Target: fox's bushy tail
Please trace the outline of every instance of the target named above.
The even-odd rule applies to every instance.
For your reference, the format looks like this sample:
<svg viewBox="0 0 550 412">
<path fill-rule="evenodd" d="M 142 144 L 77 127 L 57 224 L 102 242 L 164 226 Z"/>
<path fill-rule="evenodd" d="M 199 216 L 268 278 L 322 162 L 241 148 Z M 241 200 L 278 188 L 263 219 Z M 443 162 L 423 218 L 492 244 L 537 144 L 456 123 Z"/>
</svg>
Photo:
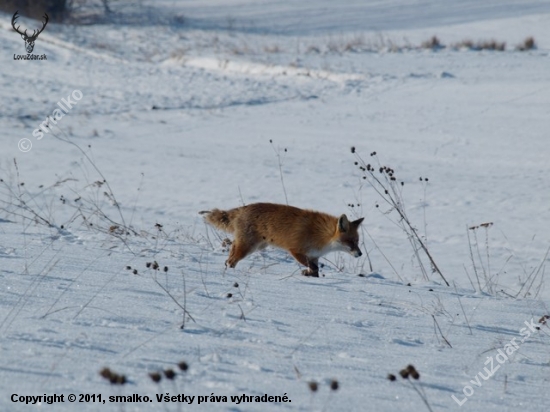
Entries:
<svg viewBox="0 0 550 412">
<path fill-rule="evenodd" d="M 217 209 L 214 209 L 210 211 L 204 211 L 198 212 L 202 215 L 204 215 L 206 222 L 219 229 L 229 233 L 234 233 L 233 220 L 233 210 L 225 211 Z"/>
</svg>

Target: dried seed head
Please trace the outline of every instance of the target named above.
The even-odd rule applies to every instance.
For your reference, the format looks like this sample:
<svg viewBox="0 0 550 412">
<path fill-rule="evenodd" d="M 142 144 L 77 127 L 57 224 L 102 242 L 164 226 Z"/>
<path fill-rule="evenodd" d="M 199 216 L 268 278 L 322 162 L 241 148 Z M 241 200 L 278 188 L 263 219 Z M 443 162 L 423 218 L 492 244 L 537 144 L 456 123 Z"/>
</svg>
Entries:
<svg viewBox="0 0 550 412">
<path fill-rule="evenodd" d="M 147 262 L 146 265 L 147 268 L 150 268 L 152 264 L 150 263 L 152 262 Z"/>
<path fill-rule="evenodd" d="M 137 269 L 134 269 L 133 272 L 134 275 L 137 275 L 138 273 Z"/>
<path fill-rule="evenodd" d="M 161 381 L 161 374 L 157 372 L 153 372 L 149 373 L 149 376 L 153 382 L 157 383 Z"/>
<path fill-rule="evenodd" d="M 182 361 L 178 363 L 178 366 L 181 371 L 187 371 L 188 369 L 188 364 L 184 361 Z"/>
<path fill-rule="evenodd" d="M 412 378 L 416 380 L 419 379 L 420 376 L 418 372 L 412 364 L 409 364 L 406 369 Z"/>
<path fill-rule="evenodd" d="M 309 383 L 308 381 L 309 390 L 310 388 L 311 392 L 317 392 L 318 388 L 318 383 L 314 381 L 310 381 Z"/>
<path fill-rule="evenodd" d="M 163 270 L 165 271 L 163 272 L 168 272 L 168 270 L 169 270 L 167 266 L 165 266 Z"/>
<path fill-rule="evenodd" d="M 352 146 L 351 149 L 351 153 L 355 153 L 355 149 L 356 150 L 354 146 Z"/>
<path fill-rule="evenodd" d="M 176 374 L 172 369 L 166 369 L 164 372 L 165 377 L 170 380 L 173 380 L 175 378 Z"/>
<path fill-rule="evenodd" d="M 396 376 L 395 375 L 390 373 L 389 375 L 388 373 L 387 379 L 391 381 L 395 381 L 396 380 Z"/>
<path fill-rule="evenodd" d="M 233 296 L 232 293 L 227 293 L 226 297 L 227 295 L 227 298 L 231 298 Z"/>
<path fill-rule="evenodd" d="M 330 386 L 331 390 L 335 391 L 338 390 L 339 386 L 339 382 L 337 380 L 333 379 L 334 380 L 331 380 Z"/>
<path fill-rule="evenodd" d="M 130 266 L 126 266 L 126 270 L 130 270 L 133 268 Z"/>
<path fill-rule="evenodd" d="M 402 378 L 404 379 L 408 379 L 409 375 L 409 371 L 406 369 L 402 369 L 399 373 Z"/>
<path fill-rule="evenodd" d="M 239 286 L 239 285 L 236 281 L 233 285 L 233 287 L 238 288 Z"/>
<path fill-rule="evenodd" d="M 109 380 L 113 374 L 111 370 L 109 368 L 105 367 L 98 373 L 102 376 L 102 377 Z"/>
</svg>

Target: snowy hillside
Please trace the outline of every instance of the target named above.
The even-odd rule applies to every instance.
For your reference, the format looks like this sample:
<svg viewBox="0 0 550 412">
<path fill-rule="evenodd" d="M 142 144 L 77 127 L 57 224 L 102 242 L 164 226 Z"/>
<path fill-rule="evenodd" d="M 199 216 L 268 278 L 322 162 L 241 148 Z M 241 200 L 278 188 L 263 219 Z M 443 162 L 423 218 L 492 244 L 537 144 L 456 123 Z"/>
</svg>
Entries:
<svg viewBox="0 0 550 412">
<path fill-rule="evenodd" d="M 550 1 L 324 1 L 225 0 L 113 2 L 113 16 L 88 16 L 86 25 L 48 25 L 36 42 L 34 53 L 47 55 L 47 61 L 13 60 L 25 52 L 23 40 L 11 29 L 10 14 L 0 14 L 1 157 L 0 164 L 0 411 L 183 411 L 261 411 L 518 410 L 548 410 L 550 289 L 545 279 L 550 247 L 550 137 Z M 227 235 L 206 226 L 198 212 L 215 208 L 227 209 L 260 201 L 288 204 L 364 219 L 361 234 L 362 258 L 333 252 L 322 259 L 321 278 L 302 277 L 301 266 L 284 251 L 268 249 L 245 258 L 234 270 L 223 268 L 228 252 Z M 411 228 L 388 201 L 396 198 Z M 37 396 L 63 395 L 55 405 Z M 23 27 L 35 27 L 40 23 L 20 17 Z M 520 52 L 530 36 L 537 47 Z M 398 373 L 412 363 L 407 380 Z M 493 42 L 505 51 L 482 49 Z M 393 168 L 395 181 L 379 168 Z"/>
</svg>

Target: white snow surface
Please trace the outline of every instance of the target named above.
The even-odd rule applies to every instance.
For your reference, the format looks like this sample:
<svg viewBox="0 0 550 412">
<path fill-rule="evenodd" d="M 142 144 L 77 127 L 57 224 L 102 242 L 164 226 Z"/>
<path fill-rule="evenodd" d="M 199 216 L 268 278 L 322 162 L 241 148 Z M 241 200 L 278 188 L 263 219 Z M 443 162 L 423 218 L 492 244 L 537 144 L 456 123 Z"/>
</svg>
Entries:
<svg viewBox="0 0 550 412">
<path fill-rule="evenodd" d="M 113 2 L 113 16 L 91 15 L 96 24 L 62 25 L 51 22 L 37 40 L 34 53 L 48 55 L 44 61 L 15 61 L 12 56 L 25 53 L 22 39 L 10 29 L 11 14 L 0 14 L 0 124 L 1 130 L 0 189 L 0 411 L 393 411 L 398 410 L 469 411 L 548 410 L 550 328 L 539 319 L 550 314 L 550 293 L 545 276 L 550 240 L 550 42 L 550 1 L 487 0 L 479 1 L 392 0 L 388 1 L 193 0 Z M 320 279 L 301 276 L 301 267 L 285 251 L 270 249 L 248 256 L 234 269 L 225 269 L 226 235 L 205 226 L 199 211 L 264 201 L 287 203 L 295 206 L 363 218 L 360 259 L 336 252 L 325 257 Z M 351 146 L 366 163 L 394 168 L 407 213 L 451 287 L 431 269 L 424 253 L 417 251 L 429 272 L 424 276 L 398 216 L 363 178 Z M 75 89 L 83 96 L 40 140 L 34 132 Z M 474 51 L 448 46 L 465 39 L 506 41 L 506 51 Z M 28 404 L 11 401 L 13 396 L 64 395 L 65 402 Z M 287 396 L 290 402 L 232 402 L 232 398 L 243 395 Z M 126 385 L 112 385 L 98 374 L 104 366 L 127 377 Z M 156 401 L 159 394 L 195 396 L 193 404 Z M 148 396 L 152 402 L 112 403 L 108 396 Z M 174 380 L 151 381 L 149 374 L 172 368 L 177 374 Z M 538 47 L 521 53 L 513 48 L 531 35 Z M 401 379 L 399 371 L 412 363 L 421 379 Z M 446 47 L 435 50 L 419 47 L 434 34 Z M 104 402 L 77 402 L 80 394 L 101 395 Z M 21 17 L 21 24 L 34 26 L 40 23 Z M 177 366 L 182 360 L 190 366 L 184 373 Z M 68 394 L 78 395 L 75 403 L 68 402 Z M 158 261 L 159 271 L 146 265 Z M 316 393 L 308 385 L 318 382 Z"/>
</svg>

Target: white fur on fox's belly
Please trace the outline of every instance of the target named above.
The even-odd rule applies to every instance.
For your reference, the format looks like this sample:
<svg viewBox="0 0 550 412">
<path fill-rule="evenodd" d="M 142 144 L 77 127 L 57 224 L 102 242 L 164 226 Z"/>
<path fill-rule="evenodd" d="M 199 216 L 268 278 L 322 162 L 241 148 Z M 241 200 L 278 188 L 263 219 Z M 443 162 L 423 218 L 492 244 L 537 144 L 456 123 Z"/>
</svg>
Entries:
<svg viewBox="0 0 550 412">
<path fill-rule="evenodd" d="M 308 258 L 319 258 L 329 253 L 334 252 L 341 251 L 346 252 L 351 254 L 350 249 L 341 243 L 336 241 L 333 241 L 321 249 L 310 249 L 307 253 Z M 271 246 L 282 250 L 286 250 L 286 249 L 270 242 L 264 242 L 257 245 L 254 249 L 254 251 L 262 250 L 266 248 L 267 246 Z"/>
<path fill-rule="evenodd" d="M 323 248 L 321 249 L 313 249 L 309 251 L 308 250 L 307 256 L 311 258 L 318 258 L 323 256 L 331 252 L 342 251 L 350 253 L 349 252 L 349 248 L 342 244 L 342 243 L 335 241 L 333 241 Z"/>
</svg>

